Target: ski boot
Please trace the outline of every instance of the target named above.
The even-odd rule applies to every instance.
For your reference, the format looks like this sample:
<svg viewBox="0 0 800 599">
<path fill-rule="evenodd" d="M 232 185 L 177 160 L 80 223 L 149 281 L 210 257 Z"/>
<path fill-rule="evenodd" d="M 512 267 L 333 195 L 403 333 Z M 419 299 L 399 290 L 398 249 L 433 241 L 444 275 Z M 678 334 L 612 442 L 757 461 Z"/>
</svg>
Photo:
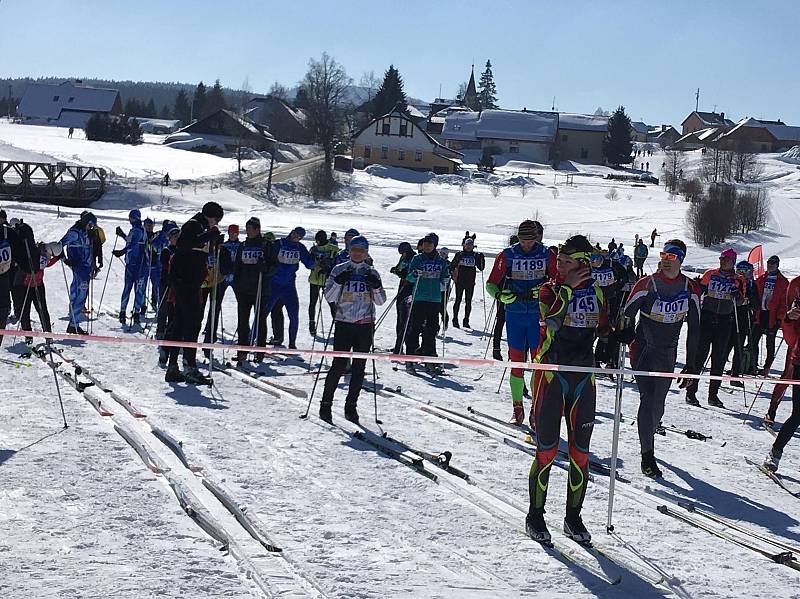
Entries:
<svg viewBox="0 0 800 599">
<path fill-rule="evenodd" d="M 700 404 L 698 400 L 694 391 L 687 391 L 686 394 L 686 400 L 685 398 L 686 403 L 693 406 L 700 407 Z"/>
<path fill-rule="evenodd" d="M 731 381 L 730 384 L 732 387 L 743 388 L 744 388 L 744 383 L 740 381 Z"/>
<path fill-rule="evenodd" d="M 140 325 L 141 321 L 141 314 L 138 312 L 134 312 L 132 316 L 132 324 L 135 325 Z"/>
<path fill-rule="evenodd" d="M 126 316 L 124 312 L 120 312 L 119 317 L 119 321 L 123 326 L 126 325 Z"/>
<path fill-rule="evenodd" d="M 724 405 L 716 395 L 709 395 L 708 400 L 708 405 L 712 406 L 713 407 L 722 408 L 726 407 Z"/>
<path fill-rule="evenodd" d="M 332 402 L 323 401 L 320 403 L 319 414 L 319 418 L 324 421 L 330 424 L 333 424 L 332 417 Z"/>
<path fill-rule="evenodd" d="M 465 329 L 469 329 L 473 328 L 470 326 L 469 320 L 465 318 L 463 321 L 462 326 Z"/>
<path fill-rule="evenodd" d="M 591 535 L 584 525 L 581 518 L 579 509 L 573 508 L 567 508 L 566 516 L 564 520 L 563 527 L 564 532 L 567 537 L 582 545 L 591 546 Z"/>
<path fill-rule="evenodd" d="M 273 335 L 268 342 L 269 345 L 276 346 L 283 346 L 283 340 L 282 338 L 280 339 L 274 336 Z"/>
<path fill-rule="evenodd" d="M 502 353 L 500 349 L 494 349 L 492 355 L 494 360 L 501 361 L 503 361 L 503 358 Z"/>
<path fill-rule="evenodd" d="M 356 402 L 346 401 L 344 408 L 344 413 L 345 419 L 355 424 L 359 424 L 359 416 L 357 410 L 357 406 Z"/>
<path fill-rule="evenodd" d="M 199 385 L 212 386 L 212 380 L 208 377 L 204 375 L 195 367 L 189 370 L 185 375 L 185 380 L 188 384 Z"/>
<path fill-rule="evenodd" d="M 440 365 L 433 363 L 425 363 L 425 370 L 428 375 L 433 376 L 441 375 L 443 371 Z"/>
<path fill-rule="evenodd" d="M 523 397 L 526 398 L 530 399 L 531 396 L 526 384 L 523 387 Z"/>
<path fill-rule="evenodd" d="M 406 362 L 405 365 L 405 369 L 407 373 L 412 374 L 416 374 L 416 367 L 414 363 L 412 362 Z"/>
<path fill-rule="evenodd" d="M 296 343 L 292 342 L 290 342 L 288 346 L 288 349 L 296 350 L 297 348 L 297 347 Z"/>
<path fill-rule="evenodd" d="M 87 332 L 84 330 L 78 325 L 69 325 L 66 329 L 66 333 L 71 334 L 87 335 Z"/>
<path fill-rule="evenodd" d="M 168 358 L 167 352 L 165 348 L 161 347 L 158 351 L 159 354 L 158 359 L 158 363 L 159 367 L 164 368 L 167 366 L 167 362 Z"/>
<path fill-rule="evenodd" d="M 765 429 L 769 429 L 774 430 L 774 427 L 775 423 L 774 418 L 770 414 L 767 414 L 763 417 L 762 421 L 762 425 Z"/>
<path fill-rule="evenodd" d="M 454 314 L 452 321 L 453 326 L 458 329 L 460 328 L 457 315 Z"/>
<path fill-rule="evenodd" d="M 659 468 L 656 462 L 653 451 L 648 451 L 643 453 L 642 452 L 641 465 L 642 473 L 647 477 L 656 479 L 662 477 L 662 473 Z"/>
<path fill-rule="evenodd" d="M 309 333 L 313 336 L 315 336 L 317 332 L 316 326 L 316 322 L 309 322 Z"/>
<path fill-rule="evenodd" d="M 167 369 L 165 376 L 165 382 L 172 383 L 179 383 L 187 381 L 185 377 L 180 371 L 177 364 L 170 364 Z"/>
<path fill-rule="evenodd" d="M 517 425 L 523 425 L 525 416 L 524 411 L 524 406 L 521 404 L 514 404 L 513 409 L 513 416 L 511 422 Z"/>
<path fill-rule="evenodd" d="M 551 536 L 544 519 L 544 508 L 540 509 L 532 509 L 526 517 L 526 533 L 534 540 L 548 546 L 552 544 Z"/>
<path fill-rule="evenodd" d="M 763 467 L 773 473 L 777 472 L 782 455 L 782 452 L 777 452 L 772 448 L 763 463 Z"/>
</svg>

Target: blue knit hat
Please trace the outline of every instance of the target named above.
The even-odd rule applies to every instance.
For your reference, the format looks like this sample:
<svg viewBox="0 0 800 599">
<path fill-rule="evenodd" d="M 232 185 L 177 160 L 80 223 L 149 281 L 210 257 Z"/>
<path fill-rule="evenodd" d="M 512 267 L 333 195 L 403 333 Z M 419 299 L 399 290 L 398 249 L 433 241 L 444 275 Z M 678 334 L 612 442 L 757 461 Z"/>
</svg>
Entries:
<svg viewBox="0 0 800 599">
<path fill-rule="evenodd" d="M 368 240 L 364 237 L 359 235 L 353 238 L 350 242 L 350 248 L 357 247 L 361 247 L 368 252 L 369 246 Z"/>
<path fill-rule="evenodd" d="M 360 235 L 359 231 L 354 228 L 353 228 L 346 230 L 345 237 L 355 237 Z"/>
<path fill-rule="evenodd" d="M 296 234 L 302 239 L 306 236 L 306 231 L 303 227 L 299 226 L 294 228 L 292 232 Z"/>
<path fill-rule="evenodd" d="M 130 211 L 128 216 L 129 220 L 132 219 L 136 221 L 141 221 L 141 213 L 139 209 L 134 209 Z"/>
</svg>

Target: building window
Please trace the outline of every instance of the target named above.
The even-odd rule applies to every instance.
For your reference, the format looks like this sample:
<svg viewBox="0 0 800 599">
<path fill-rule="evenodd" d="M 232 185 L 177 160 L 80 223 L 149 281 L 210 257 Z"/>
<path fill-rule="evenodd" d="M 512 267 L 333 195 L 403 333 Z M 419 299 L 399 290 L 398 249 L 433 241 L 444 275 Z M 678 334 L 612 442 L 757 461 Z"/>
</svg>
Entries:
<svg viewBox="0 0 800 599">
<path fill-rule="evenodd" d="M 567 134 L 563 134 L 561 140 L 563 142 L 567 142 L 568 140 L 568 136 Z"/>
<path fill-rule="evenodd" d="M 400 161 L 404 161 L 405 159 L 405 150 L 403 149 L 398 149 L 398 160 Z"/>
<path fill-rule="evenodd" d="M 407 134 L 408 127 L 406 122 L 401 122 L 400 127 L 400 136 L 406 137 L 408 133 Z"/>
<path fill-rule="evenodd" d="M 384 159 L 388 159 L 388 146 L 382 146 L 381 151 L 381 158 Z"/>
<path fill-rule="evenodd" d="M 367 145 L 365 145 L 363 151 L 363 157 L 367 159 L 371 157 L 371 146 Z"/>
<path fill-rule="evenodd" d="M 424 153 L 420 150 L 416 150 L 415 153 L 415 161 L 418 162 L 422 162 L 423 154 Z"/>
<path fill-rule="evenodd" d="M 390 123 L 388 123 L 384 121 L 382 125 L 382 135 L 390 135 Z"/>
<path fill-rule="evenodd" d="M 509 145 L 509 153 L 519 153 L 520 150 L 519 145 L 514 145 L 514 142 L 512 142 L 512 145 Z"/>
<path fill-rule="evenodd" d="M 55 102 L 58 101 L 60 96 L 57 95 L 53 97 L 53 101 Z"/>
</svg>

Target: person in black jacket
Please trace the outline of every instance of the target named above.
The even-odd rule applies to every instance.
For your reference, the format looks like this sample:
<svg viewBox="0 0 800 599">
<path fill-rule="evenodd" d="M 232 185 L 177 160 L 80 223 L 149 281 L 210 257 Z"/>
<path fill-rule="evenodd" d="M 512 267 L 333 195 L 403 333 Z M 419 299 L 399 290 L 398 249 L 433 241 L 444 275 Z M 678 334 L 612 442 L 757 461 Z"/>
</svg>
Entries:
<svg viewBox="0 0 800 599">
<path fill-rule="evenodd" d="M 206 277 L 208 254 L 211 242 L 221 236 L 216 226 L 225 214 L 222 207 L 215 202 L 208 202 L 203 207 L 202 211 L 194 216 L 182 226 L 176 245 L 176 250 L 171 262 L 169 272 L 170 298 L 174 306 L 174 317 L 167 328 L 166 339 L 176 341 L 197 341 L 202 322 L 202 308 L 201 287 Z M 185 382 L 210 385 L 211 380 L 199 372 L 196 363 L 196 349 L 187 347 L 183 349 L 186 372 L 182 374 L 178 367 L 179 348 L 170 346 L 168 367 L 165 376 L 165 382 Z"/>
<path fill-rule="evenodd" d="M 262 236 L 259 218 L 253 217 L 246 222 L 246 238 L 238 247 L 233 266 L 233 287 L 238 307 L 238 344 L 265 347 L 267 335 L 266 305 L 270 297 L 272 276 L 278 270 L 277 249 L 273 242 Z M 236 357 L 240 367 L 247 358 L 247 352 L 240 351 Z M 255 316 L 255 324 L 253 332 L 250 326 L 250 314 L 252 309 Z M 263 353 L 259 352 L 254 355 L 254 360 L 257 364 L 263 360 Z"/>
<path fill-rule="evenodd" d="M 170 302 L 167 298 L 170 263 L 176 249 L 176 243 L 181 229 L 174 223 L 169 223 L 164 228 L 168 242 L 167 246 L 161 250 L 159 257 L 160 273 L 159 282 L 160 286 L 159 295 L 160 299 L 157 316 L 156 339 L 164 339 L 170 322 L 174 317 L 174 302 Z M 159 351 L 159 364 L 162 368 L 167 366 L 168 352 L 166 347 L 160 346 Z"/>
<path fill-rule="evenodd" d="M 455 254 L 450 264 L 450 268 L 455 286 L 455 297 L 453 309 L 453 325 L 459 329 L 458 314 L 462 298 L 464 298 L 464 313 L 463 328 L 471 328 L 469 321 L 472 307 L 472 301 L 477 271 L 483 271 L 485 267 L 485 258 L 482 253 L 474 251 L 476 234 L 469 235 L 469 230 L 462 242 L 462 250 Z"/>
<path fill-rule="evenodd" d="M 396 341 L 392 351 L 393 354 L 400 354 L 403 350 L 404 334 L 406 330 L 407 326 L 411 301 L 411 295 L 413 291 L 413 284 L 406 280 L 408 273 L 408 267 L 412 259 L 416 254 L 411 245 L 407 242 L 401 242 L 398 247 L 398 251 L 400 258 L 397 264 L 389 270 L 399 278 L 398 289 L 396 303 Z"/>
<path fill-rule="evenodd" d="M 3 222 L 0 226 L 0 329 L 5 329 L 11 309 L 12 274 L 11 269 L 13 263 L 19 263 L 20 257 L 17 256 L 19 245 L 19 239 L 14 229 Z M 2 212 L 3 221 L 5 221 L 5 212 Z M 0 336 L 0 343 L 2 343 L 2 336 Z"/>
<path fill-rule="evenodd" d="M 619 316 L 625 288 L 629 281 L 629 275 L 624 266 L 615 260 L 611 260 L 608 253 L 604 251 L 591 254 L 591 272 L 593 278 L 601 289 L 608 306 L 608 314 L 611 324 L 616 323 Z M 595 353 L 595 362 L 598 367 L 602 362 L 612 368 L 617 366 L 619 351 L 619 343 L 614 339 L 607 337 L 600 337 L 597 341 Z"/>
</svg>

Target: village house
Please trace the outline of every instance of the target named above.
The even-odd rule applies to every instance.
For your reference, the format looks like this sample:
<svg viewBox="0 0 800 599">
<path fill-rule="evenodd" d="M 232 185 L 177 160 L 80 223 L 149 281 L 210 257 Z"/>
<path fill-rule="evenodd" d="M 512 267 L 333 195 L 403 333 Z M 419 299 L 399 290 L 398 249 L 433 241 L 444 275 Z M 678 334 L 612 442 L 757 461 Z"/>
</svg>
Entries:
<svg viewBox="0 0 800 599">
<path fill-rule="evenodd" d="M 60 84 L 52 84 L 32 83 L 27 86 L 18 106 L 18 114 L 26 124 L 82 128 L 94 113 L 117 115 L 122 113 L 122 103 L 118 90 L 89 87 L 77 85 L 70 81 L 66 81 Z"/>
<path fill-rule="evenodd" d="M 681 136 L 675 128 L 670 125 L 663 124 L 658 127 L 654 127 L 649 130 L 647 136 L 647 142 L 651 143 L 655 143 L 659 145 L 663 148 L 668 147 L 675 143 Z"/>
<path fill-rule="evenodd" d="M 559 113 L 556 141 L 555 156 L 557 160 L 573 160 L 585 163 L 596 164 L 603 164 L 604 160 L 603 149 L 604 141 L 608 131 L 608 123 L 609 117 L 604 116 L 563 113 Z"/>
<path fill-rule="evenodd" d="M 353 162 L 356 169 L 375 164 L 386 166 L 394 166 L 423 171 L 431 171 L 437 174 L 453 174 L 461 169 L 463 154 L 440 144 L 430 135 L 406 112 L 396 107 L 389 113 L 374 119 L 353 135 Z"/>
<path fill-rule="evenodd" d="M 205 141 L 205 148 L 223 148 L 227 151 L 235 151 L 241 147 L 247 147 L 259 151 L 269 150 L 274 147 L 276 140 L 265 127 L 225 109 L 220 109 L 206 116 L 183 128 L 165 139 L 165 143 L 186 142 L 191 139 L 199 140 L 195 147 L 202 148 Z"/>
<path fill-rule="evenodd" d="M 313 144 L 313 133 L 307 125 L 307 114 L 301 109 L 293 108 L 279 98 L 270 95 L 262 97 L 256 97 L 249 100 L 244 115 L 253 122 L 267 128 L 271 135 L 283 142 L 305 144 Z"/>
<path fill-rule="evenodd" d="M 730 150 L 761 153 L 782 151 L 800 143 L 800 127 L 789 126 L 779 120 L 774 121 L 760 120 L 749 117 L 743 119 L 718 139 L 718 144 L 721 149 Z"/>
<path fill-rule="evenodd" d="M 481 112 L 455 112 L 446 117 L 442 133 L 442 139 L 449 148 L 456 150 L 466 149 L 488 151 L 494 154 L 511 154 L 518 155 L 518 159 L 542 163 L 549 163 L 551 159 L 551 151 L 554 145 L 558 127 L 558 113 L 552 112 L 496 110 L 485 110 Z"/>
<path fill-rule="evenodd" d="M 652 127 L 649 125 L 641 121 L 631 121 L 631 140 L 635 142 L 641 142 L 643 143 L 648 141 L 647 137 L 649 132 Z"/>
<path fill-rule="evenodd" d="M 701 130 L 711 128 L 719 128 L 727 130 L 733 127 L 734 123 L 729 119 L 725 118 L 725 112 L 718 113 L 714 112 L 693 111 L 682 123 L 682 137 L 690 133 Z"/>
</svg>

